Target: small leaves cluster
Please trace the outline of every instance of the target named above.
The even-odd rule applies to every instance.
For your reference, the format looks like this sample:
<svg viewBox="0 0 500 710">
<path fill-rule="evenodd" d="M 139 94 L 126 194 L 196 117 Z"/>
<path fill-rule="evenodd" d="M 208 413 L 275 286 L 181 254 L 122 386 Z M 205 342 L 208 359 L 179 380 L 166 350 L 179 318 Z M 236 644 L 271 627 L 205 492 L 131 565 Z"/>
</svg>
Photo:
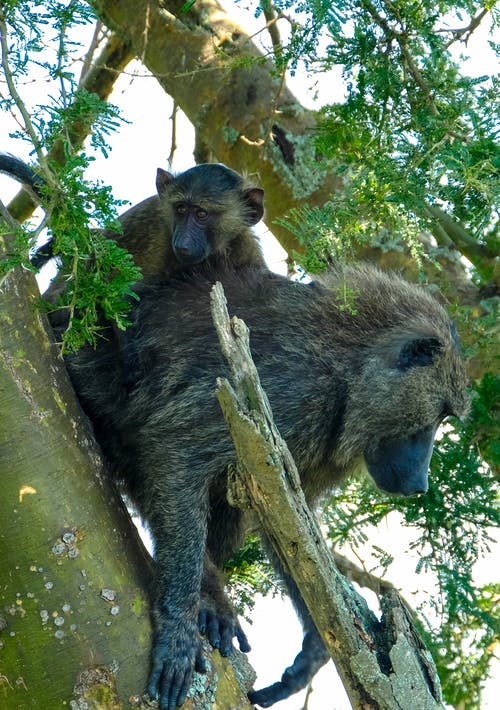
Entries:
<svg viewBox="0 0 500 710">
<path fill-rule="evenodd" d="M 303 254 L 294 255 L 304 268 L 311 273 L 319 273 L 329 266 L 353 258 L 361 248 L 377 246 L 383 251 L 408 249 L 418 265 L 425 255 L 419 236 L 425 223 L 407 212 L 402 205 L 393 203 L 388 185 L 383 185 L 372 175 L 367 174 L 360 183 L 349 182 L 342 196 L 334 196 L 321 207 L 310 207 L 306 204 L 291 209 L 285 217 L 276 221 L 292 232 L 305 249 Z"/>
<path fill-rule="evenodd" d="M 73 89 L 70 103 L 63 102 L 45 107 L 47 115 L 39 120 L 39 132 L 47 150 L 58 148 L 67 159 L 72 155 L 72 137 L 71 126 L 78 126 L 80 132 L 84 127 L 89 136 L 89 142 L 92 150 L 99 150 L 104 157 L 108 157 L 109 150 L 105 138 L 118 129 L 124 120 L 117 107 L 110 103 L 101 99 L 97 94 L 88 92 L 82 87 Z"/>
<path fill-rule="evenodd" d="M 468 240 L 488 247 L 490 255 L 499 252 L 497 208 L 500 196 L 499 97 L 499 77 L 490 71 L 479 77 L 467 76 L 463 69 L 466 58 L 453 52 L 460 42 L 466 42 L 481 23 L 498 23 L 496 2 L 482 9 L 468 0 L 458 0 L 452 3 L 404 0 L 395 4 L 386 0 L 343 0 L 334 7 L 328 2 L 281 0 L 273 5 L 289 18 L 301 18 L 300 28 L 294 28 L 289 45 L 277 57 L 277 63 L 285 61 L 291 66 L 300 62 L 312 70 L 322 71 L 341 66 L 345 92 L 345 100 L 326 105 L 320 110 L 317 137 L 317 153 L 335 165 L 345 185 L 341 197 L 332 207 L 336 219 L 330 234 L 341 234 L 346 241 L 358 238 L 357 227 L 383 245 L 386 231 L 392 234 L 392 242 L 408 243 L 414 251 L 419 231 L 439 232 L 439 226 L 429 208 L 443 209 L 466 233 Z M 484 269 L 477 251 L 474 265 Z M 490 42 L 491 49 L 498 52 L 498 45 Z"/>
<path fill-rule="evenodd" d="M 341 3 L 333 3 L 329 0 L 297 0 L 262 0 L 254 13 L 258 18 L 262 11 L 271 7 L 275 10 L 277 16 L 285 16 L 289 21 L 291 28 L 289 40 L 274 57 L 278 72 L 286 68 L 294 76 L 300 62 L 309 70 L 318 64 L 318 48 L 325 30 L 339 32 L 345 20 L 345 14 Z"/>
<path fill-rule="evenodd" d="M 254 535 L 249 535 L 243 546 L 233 554 L 231 558 L 224 563 L 224 568 L 228 581 L 228 592 L 239 614 L 246 615 L 254 608 L 255 602 L 254 597 L 256 592 L 266 595 L 270 592 L 277 593 L 280 589 L 275 571 L 267 559 L 263 551 L 258 537 Z"/>
<path fill-rule="evenodd" d="M 107 228 L 121 231 L 115 215 L 115 203 L 109 187 L 84 180 L 84 172 L 89 159 L 83 155 L 69 157 L 58 177 L 58 190 L 52 194 L 50 205 L 50 225 L 54 240 L 54 251 L 60 255 L 60 268 L 58 278 L 65 280 L 66 287 L 55 305 L 56 309 L 67 309 L 69 316 L 69 323 L 63 339 L 63 350 L 76 350 L 85 342 L 95 343 L 102 324 L 102 319 L 114 319 L 119 328 L 125 328 L 128 323 L 126 315 L 130 308 L 133 295 L 131 285 L 141 277 L 140 269 L 134 265 L 131 255 L 117 244 L 115 240 L 107 238 L 101 230 Z"/>
<path fill-rule="evenodd" d="M 79 149 L 83 138 L 89 133 L 91 150 L 98 150 L 107 157 L 107 136 L 118 127 L 120 120 L 118 110 L 112 105 L 79 87 L 72 70 L 80 44 L 68 30 L 78 25 L 87 24 L 94 15 L 87 2 L 51 2 L 40 8 L 37 3 L 25 1 L 3 4 L 0 20 L 8 38 L 8 48 L 4 47 L 2 62 L 5 74 L 10 80 L 10 96 L 5 107 L 18 115 L 18 122 L 25 127 L 12 135 L 32 142 L 38 157 L 43 207 L 46 214 L 41 226 L 35 230 L 23 227 L 9 241 L 9 255 L 1 264 L 2 273 L 19 265 L 31 268 L 28 258 L 29 247 L 33 247 L 41 229 L 46 225 L 53 240 L 53 250 L 59 257 L 59 279 L 67 285 L 55 305 L 56 309 L 63 309 L 69 314 L 69 323 L 62 342 L 63 351 L 75 350 L 85 342 L 95 344 L 104 319 L 113 319 L 119 328 L 125 329 L 133 295 L 132 284 L 142 276 L 129 253 L 102 232 L 106 229 L 121 230 L 115 211 L 120 202 L 115 201 L 108 186 L 86 180 L 84 173 L 93 157 Z M 18 79 L 34 69 L 33 64 L 60 89 L 44 105 L 30 106 L 26 105 L 15 87 Z M 47 42 L 47 34 L 50 30 L 52 42 Z M 44 303 L 47 310 L 55 306 Z"/>
<path fill-rule="evenodd" d="M 13 269 L 20 266 L 32 270 L 31 266 L 27 260 L 26 256 L 32 244 L 32 237 L 29 231 L 20 226 L 16 229 L 12 229 L 9 224 L 0 219 L 0 240 L 3 241 L 1 252 L 0 265 L 0 283 L 5 276 Z"/>
</svg>

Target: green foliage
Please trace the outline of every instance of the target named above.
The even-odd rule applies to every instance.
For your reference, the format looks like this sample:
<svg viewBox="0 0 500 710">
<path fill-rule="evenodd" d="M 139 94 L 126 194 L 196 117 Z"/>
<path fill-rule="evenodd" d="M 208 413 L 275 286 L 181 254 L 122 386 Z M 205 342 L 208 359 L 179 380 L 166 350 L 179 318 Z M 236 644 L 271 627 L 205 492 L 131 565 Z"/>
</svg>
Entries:
<svg viewBox="0 0 500 710">
<path fill-rule="evenodd" d="M 500 376 L 487 372 L 475 389 L 477 395 L 473 402 L 473 415 L 467 425 L 467 435 L 471 441 L 475 442 L 484 458 L 495 471 L 500 471 Z"/>
<path fill-rule="evenodd" d="M 307 272 L 314 274 L 319 273 L 330 265 L 354 258 L 356 251 L 364 247 L 377 246 L 383 251 L 394 250 L 402 250 L 405 245 L 419 265 L 424 255 L 423 247 L 418 238 L 422 226 L 420 222 L 406 212 L 398 205 L 393 204 L 388 196 L 388 185 L 385 194 L 377 180 L 367 175 L 363 185 L 349 184 L 342 196 L 334 196 L 321 207 L 310 207 L 304 205 L 291 209 L 285 217 L 276 222 L 288 228 L 305 248 L 304 254 L 294 255 Z"/>
<path fill-rule="evenodd" d="M 294 75 L 301 61 L 307 68 L 312 68 L 318 61 L 318 51 L 325 28 L 334 28 L 339 32 L 346 18 L 341 2 L 333 4 L 330 0 L 301 0 L 297 2 L 293 0 L 261 0 L 255 14 L 258 16 L 266 6 L 273 6 L 278 13 L 283 13 L 291 22 L 291 28 L 290 39 L 278 56 L 274 56 L 278 70 L 286 68 Z"/>
<path fill-rule="evenodd" d="M 475 582 L 474 566 L 495 541 L 493 531 L 500 526 L 500 511 L 497 480 L 482 460 L 476 445 L 477 433 L 495 411 L 492 402 L 498 403 L 500 383 L 488 374 L 475 389 L 471 414 L 466 424 L 446 424 L 442 438 L 436 444 L 431 464 L 430 486 L 427 496 L 408 498 L 393 498 L 379 492 L 366 480 L 355 480 L 331 499 L 324 513 L 330 536 L 335 545 L 351 544 L 356 547 L 369 541 L 368 526 L 379 524 L 392 510 L 401 513 L 402 525 L 416 529 L 416 536 L 410 547 L 420 556 L 416 571 L 431 571 L 435 576 L 441 593 L 428 596 L 418 609 L 421 618 L 430 619 L 423 631 L 438 668 L 446 701 L 455 706 L 464 700 L 470 708 L 480 708 L 480 691 L 500 633 L 500 616 L 498 608 L 498 586 L 495 581 L 480 588 Z M 375 554 L 384 570 L 395 562 L 378 547 Z M 491 453 L 498 458 L 498 449 Z"/>
<path fill-rule="evenodd" d="M 72 144 L 72 131 L 68 127 L 76 126 L 80 128 L 84 126 L 88 127 L 91 148 L 100 151 L 104 157 L 108 157 L 108 148 L 105 137 L 117 129 L 123 121 L 116 107 L 100 98 L 97 94 L 88 92 L 82 88 L 74 87 L 71 96 L 71 102 L 58 106 L 46 106 L 46 112 L 49 120 L 39 120 L 39 131 L 45 148 L 49 150 L 59 143 L 65 158 L 69 159 L 75 150 Z"/>
<path fill-rule="evenodd" d="M 54 249 L 60 256 L 61 265 L 58 278 L 63 278 L 68 286 L 59 297 L 56 308 L 66 308 L 71 318 L 63 339 L 63 350 L 68 351 L 77 349 L 85 342 L 96 343 L 96 338 L 100 330 L 103 316 L 107 319 L 114 319 L 120 329 L 124 329 L 128 323 L 126 316 L 131 306 L 131 285 L 141 277 L 140 269 L 134 265 L 131 255 L 94 228 L 90 228 L 89 224 L 102 228 L 121 229 L 115 217 L 115 202 L 108 187 L 86 181 L 83 174 L 89 160 L 83 155 L 69 156 L 58 176 L 58 188 L 50 197 L 49 207 L 51 214 L 50 225 L 54 240 Z"/>
<path fill-rule="evenodd" d="M 299 63 L 319 71 L 341 66 L 345 88 L 345 99 L 321 108 L 317 139 L 318 153 L 333 163 L 345 184 L 345 194 L 333 197 L 329 215 L 310 212 L 309 222 L 316 216 L 318 233 L 329 229 L 334 242 L 342 241 L 355 247 L 371 239 L 378 244 L 409 244 L 414 251 L 419 231 L 429 231 L 447 243 L 450 235 L 444 235 L 429 208 L 440 207 L 464 229 L 471 243 L 487 244 L 493 254 L 500 249 L 497 227 L 497 211 L 500 194 L 500 99 L 499 77 L 489 70 L 481 77 L 472 77 L 463 69 L 466 58 L 458 54 L 459 43 L 467 41 L 480 23 L 499 20 L 495 1 L 488 5 L 491 15 L 468 0 L 447 3 L 375 0 L 344 0 L 338 2 L 277 0 L 275 7 L 300 20 L 278 62 Z M 476 251 L 471 260 L 480 271 L 484 261 Z M 329 249 L 320 235 L 319 254 Z M 295 215 L 289 216 L 293 231 Z M 492 49 L 498 51 L 498 46 L 491 42 Z"/>
<path fill-rule="evenodd" d="M 83 137 L 90 132 L 90 147 L 106 156 L 108 152 L 106 137 L 119 126 L 120 118 L 115 107 L 81 88 L 72 71 L 76 54 L 82 45 L 74 40 L 74 33 L 67 34 L 75 26 L 88 24 L 94 15 L 86 2 L 46 2 L 42 9 L 34 2 L 11 2 L 3 6 L 2 32 L 9 42 L 3 47 L 3 67 L 11 92 L 2 107 L 18 115 L 23 128 L 11 135 L 32 142 L 40 162 L 39 172 L 45 181 L 42 191 L 46 217 L 38 228 L 22 227 L 10 245 L 8 258 L 0 264 L 0 274 L 20 265 L 31 268 L 28 257 L 29 248 L 34 246 L 41 230 L 46 225 L 54 240 L 54 252 L 60 255 L 59 277 L 68 284 L 55 307 L 68 310 L 69 324 L 63 339 L 63 350 L 75 350 L 86 341 L 95 344 L 101 327 L 102 317 L 114 319 L 119 328 L 125 328 L 133 294 L 130 286 L 142 276 L 128 253 L 97 230 L 107 229 L 121 230 L 116 215 L 117 201 L 113 198 L 109 187 L 85 179 L 85 171 L 93 157 L 77 149 Z M 48 80 L 55 81 L 60 91 L 53 97 L 49 95 L 45 103 L 29 106 L 18 92 L 17 84 L 22 77 L 42 72 Z"/>
<path fill-rule="evenodd" d="M 31 266 L 26 261 L 26 255 L 32 243 L 31 236 L 27 230 L 20 227 L 13 231 L 9 226 L 0 219 L 0 241 L 5 238 L 5 245 L 4 256 L 0 260 L 0 283 L 8 272 L 14 268 L 21 266 L 33 270 Z"/>
<path fill-rule="evenodd" d="M 244 545 L 223 565 L 228 581 L 228 591 L 239 614 L 245 615 L 254 608 L 254 597 L 256 591 L 264 595 L 270 592 L 276 593 L 281 590 L 274 570 L 264 554 L 258 538 L 254 535 L 249 535 Z"/>
</svg>

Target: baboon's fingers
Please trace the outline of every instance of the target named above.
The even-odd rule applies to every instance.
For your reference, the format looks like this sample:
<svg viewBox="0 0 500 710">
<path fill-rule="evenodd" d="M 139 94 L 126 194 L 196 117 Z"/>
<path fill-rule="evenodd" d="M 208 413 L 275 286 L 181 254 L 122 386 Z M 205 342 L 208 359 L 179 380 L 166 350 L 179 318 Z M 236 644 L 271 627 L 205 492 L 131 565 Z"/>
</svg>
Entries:
<svg viewBox="0 0 500 710">
<path fill-rule="evenodd" d="M 248 697 L 251 703 L 266 708 L 281 700 L 288 698 L 293 692 L 281 681 L 275 683 L 272 685 L 257 691 L 252 690 L 248 693 Z"/>
<path fill-rule="evenodd" d="M 236 623 L 235 634 L 238 641 L 239 648 L 242 652 L 246 653 L 250 652 L 251 648 L 247 637 L 244 631 L 243 631 L 239 622 Z"/>
</svg>

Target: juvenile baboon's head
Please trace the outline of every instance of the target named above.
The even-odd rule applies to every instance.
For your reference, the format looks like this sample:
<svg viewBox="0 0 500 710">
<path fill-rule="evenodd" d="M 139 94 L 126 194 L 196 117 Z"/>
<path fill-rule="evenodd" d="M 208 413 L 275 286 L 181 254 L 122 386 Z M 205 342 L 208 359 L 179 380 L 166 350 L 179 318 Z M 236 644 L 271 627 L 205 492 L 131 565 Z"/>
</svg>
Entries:
<svg viewBox="0 0 500 710">
<path fill-rule="evenodd" d="M 172 236 L 172 247 L 176 258 L 181 264 L 188 265 L 197 264 L 207 259 L 211 254 L 225 252 L 233 240 L 240 235 L 242 231 L 257 223 L 263 216 L 263 192 L 261 188 L 248 185 L 241 175 L 221 164 L 199 164 L 177 176 L 158 168 L 156 184 L 166 218 L 170 224 Z"/>
</svg>

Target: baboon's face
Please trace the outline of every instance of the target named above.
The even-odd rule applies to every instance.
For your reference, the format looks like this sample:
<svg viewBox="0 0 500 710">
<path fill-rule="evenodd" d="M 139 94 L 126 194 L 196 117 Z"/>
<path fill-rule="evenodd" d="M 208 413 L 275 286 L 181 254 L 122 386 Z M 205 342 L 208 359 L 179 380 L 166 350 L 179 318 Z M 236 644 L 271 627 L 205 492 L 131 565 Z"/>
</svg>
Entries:
<svg viewBox="0 0 500 710">
<path fill-rule="evenodd" d="M 200 164 L 175 177 L 166 171 L 158 169 L 156 184 L 159 196 L 164 206 L 165 215 L 171 227 L 173 253 L 177 261 L 184 266 L 190 266 L 201 263 L 215 253 L 222 253 L 227 250 L 231 241 L 239 235 L 241 231 L 258 222 L 263 217 L 263 190 L 259 188 L 244 188 L 242 176 L 221 164 Z"/>
<path fill-rule="evenodd" d="M 432 424 L 402 439 L 382 439 L 374 446 L 369 448 L 365 454 L 365 459 L 368 470 L 378 487 L 383 491 L 407 496 L 426 492 L 428 488 L 428 471 L 438 424 Z"/>
<path fill-rule="evenodd" d="M 343 443 L 346 450 L 353 450 L 356 445 L 361 449 L 369 473 L 379 488 L 388 492 L 407 496 L 426 492 L 428 488 L 428 472 L 436 432 L 441 422 L 449 415 L 464 416 L 468 408 L 466 389 L 467 380 L 462 359 L 459 354 L 456 341 L 447 335 L 443 337 L 431 336 L 411 337 L 394 347 L 387 342 L 378 345 L 368 354 L 360 377 L 353 386 L 346 415 Z"/>
<path fill-rule="evenodd" d="M 212 234 L 217 228 L 219 216 L 215 213 L 202 205 L 194 203 L 186 199 L 177 200 L 172 206 L 173 218 L 172 247 L 175 257 L 180 264 L 188 266 L 200 263 L 208 258 L 213 251 L 212 245 L 213 241 Z"/>
</svg>

